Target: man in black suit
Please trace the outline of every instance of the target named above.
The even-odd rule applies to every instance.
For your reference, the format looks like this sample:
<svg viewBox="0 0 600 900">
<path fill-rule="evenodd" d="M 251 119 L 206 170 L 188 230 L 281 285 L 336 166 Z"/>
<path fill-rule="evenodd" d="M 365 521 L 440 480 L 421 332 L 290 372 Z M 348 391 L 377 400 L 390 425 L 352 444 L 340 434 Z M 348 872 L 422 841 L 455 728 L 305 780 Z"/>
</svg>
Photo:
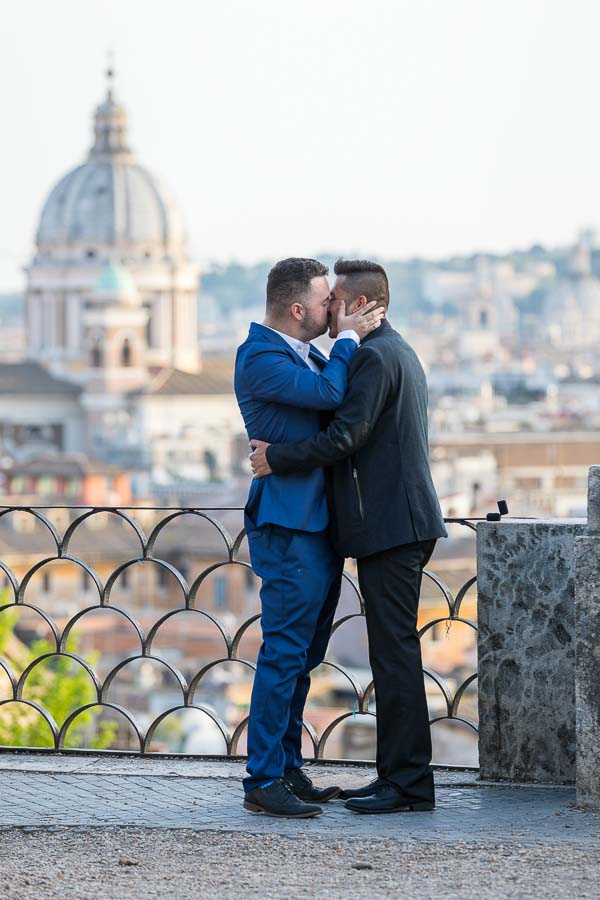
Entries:
<svg viewBox="0 0 600 900">
<path fill-rule="evenodd" d="M 435 804 L 430 731 L 417 626 L 417 611 L 423 571 L 437 542 L 446 532 L 429 465 L 426 379 L 418 358 L 407 342 L 386 321 L 366 337 L 350 362 L 348 392 L 327 429 L 303 441 L 275 445 L 253 440 L 252 468 L 257 477 L 305 472 L 319 466 L 330 466 L 331 503 L 333 507 L 332 538 L 339 555 L 356 558 L 360 588 L 363 595 L 377 707 L 377 779 L 365 787 L 343 792 L 347 808 L 364 813 L 385 813 L 434 809 Z M 387 309 L 389 301 L 388 276 L 380 265 L 366 260 L 339 260 L 334 268 L 337 276 L 332 292 L 332 315 L 343 302 L 348 314 L 372 301 Z"/>
</svg>

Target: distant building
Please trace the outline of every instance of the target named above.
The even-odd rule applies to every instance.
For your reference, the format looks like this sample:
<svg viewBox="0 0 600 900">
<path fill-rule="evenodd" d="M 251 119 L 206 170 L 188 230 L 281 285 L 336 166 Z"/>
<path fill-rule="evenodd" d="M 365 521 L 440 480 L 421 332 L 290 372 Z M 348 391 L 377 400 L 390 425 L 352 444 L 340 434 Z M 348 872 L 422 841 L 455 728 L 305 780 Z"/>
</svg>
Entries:
<svg viewBox="0 0 600 900">
<path fill-rule="evenodd" d="M 596 348 L 600 339 L 600 278 L 594 275 L 592 269 L 592 248 L 590 236 L 584 233 L 573 249 L 568 259 L 567 271 L 547 293 L 545 298 L 543 332 L 555 347 L 563 349 L 571 349 Z"/>
<path fill-rule="evenodd" d="M 107 96 L 95 112 L 93 144 L 86 160 L 59 180 L 44 203 L 37 232 L 35 255 L 27 268 L 25 361 L 0 363 L 0 436 L 4 469 L 53 453 L 84 454 L 91 460 L 156 475 L 160 483 L 217 480 L 228 477 L 235 462 L 242 425 L 233 392 L 232 364 L 213 357 L 203 368 L 199 352 L 197 302 L 199 272 L 188 256 L 185 231 L 179 210 L 158 179 L 139 164 L 129 144 L 126 109 L 115 100 L 110 72 Z"/>
<path fill-rule="evenodd" d="M 495 485 L 499 496 L 507 499 L 510 511 L 515 515 L 552 515 L 561 517 L 586 516 L 589 467 L 600 459 L 600 437 L 598 431 L 564 432 L 549 431 L 541 432 L 504 434 L 494 433 L 439 435 L 432 441 L 433 459 L 457 466 L 459 460 L 467 459 L 472 472 L 477 471 L 477 458 L 487 459 L 491 456 L 495 461 Z"/>
<path fill-rule="evenodd" d="M 517 338 L 519 327 L 519 313 L 520 303 L 542 284 L 555 278 L 555 269 L 553 263 L 530 260 L 524 268 L 518 270 L 511 261 L 481 255 L 475 258 L 469 268 L 456 269 L 441 267 L 432 268 L 424 277 L 423 290 L 424 297 L 444 319 L 443 329 L 453 322 L 456 337 L 455 350 L 459 359 L 466 360 L 483 359 L 501 361 L 504 356 L 501 343 Z M 446 316 L 450 307 L 456 313 L 452 319 Z"/>
</svg>

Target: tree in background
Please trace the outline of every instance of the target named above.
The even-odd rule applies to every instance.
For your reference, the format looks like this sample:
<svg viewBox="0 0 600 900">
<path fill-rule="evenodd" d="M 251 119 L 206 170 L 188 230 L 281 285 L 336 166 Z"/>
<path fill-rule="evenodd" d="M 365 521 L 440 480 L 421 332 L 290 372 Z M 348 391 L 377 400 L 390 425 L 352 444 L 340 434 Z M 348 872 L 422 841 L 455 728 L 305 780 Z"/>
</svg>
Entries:
<svg viewBox="0 0 600 900">
<path fill-rule="evenodd" d="M 37 665 L 28 676 L 23 698 L 35 702 L 52 715 L 59 727 L 75 709 L 95 701 L 96 693 L 90 678 L 83 667 L 68 657 L 54 656 Z M 33 708 L 21 703 L 0 705 L 0 746 L 53 747 L 53 739 L 47 723 Z M 16 610 L 6 608 L 0 615 L 0 659 L 7 663 L 13 672 L 20 673 L 34 660 L 55 650 L 54 645 L 44 639 L 37 639 L 29 647 L 15 634 Z M 101 711 L 97 708 L 85 712 L 76 718 L 68 733 L 65 746 L 104 749 L 110 746 L 117 732 L 117 722 L 103 720 L 94 724 Z M 7 676 L 0 667 L 0 701 L 11 697 Z M 70 637 L 66 650 L 77 654 L 77 640 Z M 86 661 L 94 668 L 100 654 L 88 654 Z M 0 606 L 8 601 L 0 591 Z"/>
</svg>

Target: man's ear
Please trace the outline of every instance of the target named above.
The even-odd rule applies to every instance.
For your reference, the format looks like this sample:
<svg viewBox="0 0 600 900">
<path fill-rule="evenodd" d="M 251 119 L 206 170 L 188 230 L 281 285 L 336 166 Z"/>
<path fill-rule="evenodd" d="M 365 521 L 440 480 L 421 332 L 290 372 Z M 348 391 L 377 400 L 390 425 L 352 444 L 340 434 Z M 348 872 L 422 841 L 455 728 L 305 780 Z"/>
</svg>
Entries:
<svg viewBox="0 0 600 900">
<path fill-rule="evenodd" d="M 352 313 L 356 312 L 363 307 L 369 302 L 365 295 L 361 295 L 353 299 L 351 310 Z"/>
<path fill-rule="evenodd" d="M 304 306 L 300 303 L 293 303 L 290 307 L 290 311 L 293 318 L 300 321 L 304 318 Z"/>
</svg>

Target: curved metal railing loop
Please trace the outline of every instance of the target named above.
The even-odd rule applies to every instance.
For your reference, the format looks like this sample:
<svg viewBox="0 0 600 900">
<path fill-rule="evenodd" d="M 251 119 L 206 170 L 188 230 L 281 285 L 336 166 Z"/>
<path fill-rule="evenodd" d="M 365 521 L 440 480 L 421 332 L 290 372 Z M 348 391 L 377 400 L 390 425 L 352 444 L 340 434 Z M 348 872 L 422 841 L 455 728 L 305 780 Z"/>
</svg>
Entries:
<svg viewBox="0 0 600 900">
<path fill-rule="evenodd" d="M 453 615 L 458 616 L 462 603 L 470 588 L 477 583 L 477 576 L 475 575 L 466 580 L 457 593 L 454 604 Z"/>
<path fill-rule="evenodd" d="M 375 718 L 375 714 L 368 710 L 361 712 L 354 710 L 343 713 L 334 719 L 326 728 L 319 740 L 316 756 L 316 759 L 323 759 L 325 746 L 330 736 L 337 726 L 343 721 L 351 717 L 356 718 L 359 716 L 370 716 Z"/>
<path fill-rule="evenodd" d="M 58 749 L 59 728 L 53 716 L 46 709 L 36 702 L 28 699 L 16 698 L 12 698 L 4 701 L 0 700 L 0 715 L 2 707 L 12 703 L 25 705 L 30 707 L 37 711 L 49 727 L 54 743 L 54 750 Z"/>
<path fill-rule="evenodd" d="M 476 672 L 468 676 L 457 689 L 454 695 L 451 712 L 453 718 L 458 718 L 457 712 L 464 694 L 470 685 L 476 681 L 478 677 L 478 673 Z"/>
<path fill-rule="evenodd" d="M 74 564 L 86 572 L 93 580 L 101 596 L 103 588 L 101 580 L 92 567 L 77 557 L 66 554 L 55 557 L 47 557 L 39 561 L 29 568 L 21 581 L 18 592 L 19 603 L 24 603 L 25 592 L 29 583 L 33 577 L 39 570 L 52 563 L 58 562 L 62 563 L 69 562 Z"/>
<path fill-rule="evenodd" d="M 145 645 L 145 637 L 143 628 L 132 615 L 120 607 L 112 606 L 93 605 L 87 607 L 73 615 L 64 628 L 60 640 L 60 651 L 63 652 L 72 630 L 79 620 L 92 612 L 100 610 L 108 610 L 125 618 L 132 626 L 136 632 L 140 642 L 140 648 L 142 652 Z"/>
<path fill-rule="evenodd" d="M 237 654 L 241 640 L 246 632 L 253 624 L 261 619 L 261 613 L 256 613 L 244 621 L 238 629 L 232 639 L 230 647 L 230 659 L 238 659 Z"/>
<path fill-rule="evenodd" d="M 233 542 L 231 536 L 225 526 L 214 517 L 205 512 L 194 508 L 186 508 L 173 513 L 161 519 L 159 523 L 153 529 L 147 541 L 146 548 L 146 552 L 149 558 L 152 556 L 157 538 L 167 525 L 173 521 L 186 515 L 192 515 L 198 518 L 204 519 L 214 526 L 224 540 L 228 554 L 230 560 L 233 547 Z"/>
<path fill-rule="evenodd" d="M 210 718 L 219 729 L 225 741 L 226 755 L 230 755 L 232 738 L 227 727 L 220 717 L 211 708 L 204 705 L 198 704 L 192 705 L 186 704 L 173 707 L 163 712 L 152 721 L 144 737 L 142 753 L 147 754 L 152 752 L 149 747 L 156 731 L 162 722 L 170 716 L 175 713 L 182 710 L 198 710 Z"/>
<path fill-rule="evenodd" d="M 19 584 L 18 580 L 12 571 L 9 566 L 5 565 L 1 560 L 0 563 L 0 568 L 5 574 L 10 584 L 15 602 L 18 603 L 19 589 Z"/>
<path fill-rule="evenodd" d="M 449 626 L 453 623 L 461 623 L 466 625 L 477 631 L 478 627 L 474 621 L 460 616 L 445 616 L 427 622 L 422 628 L 418 630 L 418 634 L 419 638 L 426 634 L 429 630 L 433 629 L 436 625 L 445 623 Z"/>
<path fill-rule="evenodd" d="M 49 532 L 52 538 L 56 548 L 57 556 L 61 556 L 62 543 L 58 531 L 50 520 L 38 510 L 32 507 L 20 506 L 13 506 L 15 507 L 0 508 L 0 519 L 14 512 L 23 512 L 31 515 L 37 520 L 43 524 Z"/>
<path fill-rule="evenodd" d="M 221 568 L 232 565 L 241 567 L 252 570 L 251 564 L 241 561 L 229 559 L 215 562 L 204 569 L 194 580 L 189 590 L 188 599 L 190 608 L 193 608 L 196 598 L 197 591 L 206 579 L 214 572 Z"/>
<path fill-rule="evenodd" d="M 344 616 L 334 622 L 331 631 L 331 636 L 333 636 L 339 629 L 343 625 L 348 621 L 357 618 L 361 619 L 364 618 L 364 613 L 361 612 L 357 613 L 351 613 Z"/>
<path fill-rule="evenodd" d="M 170 672 L 177 681 L 182 692 L 182 698 L 185 705 L 189 688 L 186 680 L 182 673 L 174 666 L 163 659 L 157 657 L 140 654 L 123 659 L 111 669 L 104 678 L 101 689 L 100 702 L 107 702 L 108 698 L 108 693 L 116 676 L 129 665 L 137 660 L 150 661 L 158 663 Z"/>
<path fill-rule="evenodd" d="M 144 730 L 140 727 L 135 718 L 131 713 L 122 706 L 109 702 L 102 701 L 86 704 L 73 711 L 65 720 L 59 731 L 56 749 L 62 750 L 71 724 L 82 714 L 92 709 L 111 709 L 120 714 L 127 720 L 133 729 L 139 744 L 139 752 L 142 753 L 144 737 Z"/>
<path fill-rule="evenodd" d="M 235 728 L 231 740 L 229 755 L 237 755 L 238 742 L 243 732 L 247 727 L 249 718 L 248 714 L 242 718 Z"/>
<path fill-rule="evenodd" d="M 238 554 L 243 543 L 247 536 L 245 529 L 243 527 L 234 540 L 233 545 L 231 551 L 231 561 L 236 560 Z"/>
<path fill-rule="evenodd" d="M 0 668 L 6 675 L 8 679 L 11 686 L 12 692 L 12 698 L 10 699 L 16 700 L 17 677 L 8 663 L 1 658 L 0 659 Z"/>
<path fill-rule="evenodd" d="M 430 727 L 434 726 L 437 722 L 448 721 L 459 722 L 467 726 L 476 733 L 478 733 L 478 726 L 476 722 L 466 717 L 451 715 L 446 715 L 442 716 L 438 716 L 431 719 L 429 723 Z"/>
<path fill-rule="evenodd" d="M 144 531 L 134 518 L 118 507 L 99 506 L 90 508 L 88 511 L 77 517 L 74 520 L 67 528 L 63 537 L 62 542 L 63 551 L 67 551 L 71 540 L 78 527 L 85 521 L 91 517 L 103 513 L 107 513 L 115 515 L 129 524 L 139 541 L 142 554 L 144 554 L 147 542 L 147 538 Z"/>
<path fill-rule="evenodd" d="M 439 688 L 445 700 L 447 709 L 447 716 L 451 718 L 452 714 L 453 695 L 445 680 L 441 675 L 426 667 L 423 667 L 423 671 L 424 675 L 429 677 Z"/>
<path fill-rule="evenodd" d="M 108 579 L 102 595 L 102 605 L 110 608 L 110 595 L 115 583 L 124 571 L 134 565 L 152 564 L 160 567 L 171 573 L 175 578 L 179 585 L 182 591 L 184 603 L 187 603 L 189 592 L 189 587 L 186 580 L 177 568 L 172 564 L 165 560 L 152 557 L 140 557 L 125 561 L 115 568 Z"/>
<path fill-rule="evenodd" d="M 448 606 L 449 612 L 452 612 L 454 601 L 454 597 L 451 591 L 443 579 L 442 579 L 429 569 L 425 568 L 423 571 L 423 576 L 435 584 L 442 594 Z"/>
<path fill-rule="evenodd" d="M 193 705 L 196 692 L 200 683 L 207 673 L 216 667 L 228 663 L 234 663 L 239 664 L 248 668 L 255 673 L 257 665 L 245 659 L 233 659 L 228 657 L 211 661 L 207 664 L 191 679 L 188 694 L 188 704 Z"/>
<path fill-rule="evenodd" d="M 359 586 L 355 578 L 348 572 L 344 571 L 342 574 L 342 581 L 348 583 L 352 589 L 357 599 L 359 604 L 360 614 L 364 615 L 365 611 L 364 604 L 364 600 L 360 591 Z"/>
<path fill-rule="evenodd" d="M 315 759 L 317 756 L 319 739 L 317 734 L 314 728 L 311 723 L 307 719 L 303 719 L 302 727 L 304 731 L 308 734 L 312 745 L 314 755 Z"/>
<path fill-rule="evenodd" d="M 321 665 L 330 667 L 337 671 L 345 677 L 354 690 L 359 711 L 362 711 L 362 707 L 364 700 L 364 692 L 358 680 L 349 672 L 341 664 L 324 659 Z"/>
<path fill-rule="evenodd" d="M 151 628 L 146 639 L 144 650 L 145 654 L 151 653 L 152 645 L 162 625 L 175 616 L 187 613 L 193 613 L 202 617 L 214 624 L 225 643 L 225 650 L 229 654 L 231 650 L 231 639 L 228 632 L 219 619 L 206 611 L 197 609 L 193 607 L 188 607 L 171 610 L 159 618 Z"/>
<path fill-rule="evenodd" d="M 40 616 L 46 623 L 50 629 L 54 639 L 57 653 L 60 649 L 59 644 L 59 632 L 58 628 L 51 617 L 35 604 L 25 603 L 24 602 L 18 603 L 14 602 L 0 606 L 0 615 L 4 610 L 12 608 L 18 610 L 25 608 L 26 609 L 30 609 Z"/>
<path fill-rule="evenodd" d="M 92 667 L 83 659 L 75 654 L 64 651 L 57 651 L 43 654 L 32 661 L 24 670 L 18 680 L 16 691 L 16 700 L 26 699 L 22 697 L 22 693 L 27 684 L 27 679 L 32 671 L 39 665 L 47 659 L 64 658 L 71 659 L 82 667 L 90 677 L 97 694 L 101 688 L 100 682 Z"/>
</svg>

